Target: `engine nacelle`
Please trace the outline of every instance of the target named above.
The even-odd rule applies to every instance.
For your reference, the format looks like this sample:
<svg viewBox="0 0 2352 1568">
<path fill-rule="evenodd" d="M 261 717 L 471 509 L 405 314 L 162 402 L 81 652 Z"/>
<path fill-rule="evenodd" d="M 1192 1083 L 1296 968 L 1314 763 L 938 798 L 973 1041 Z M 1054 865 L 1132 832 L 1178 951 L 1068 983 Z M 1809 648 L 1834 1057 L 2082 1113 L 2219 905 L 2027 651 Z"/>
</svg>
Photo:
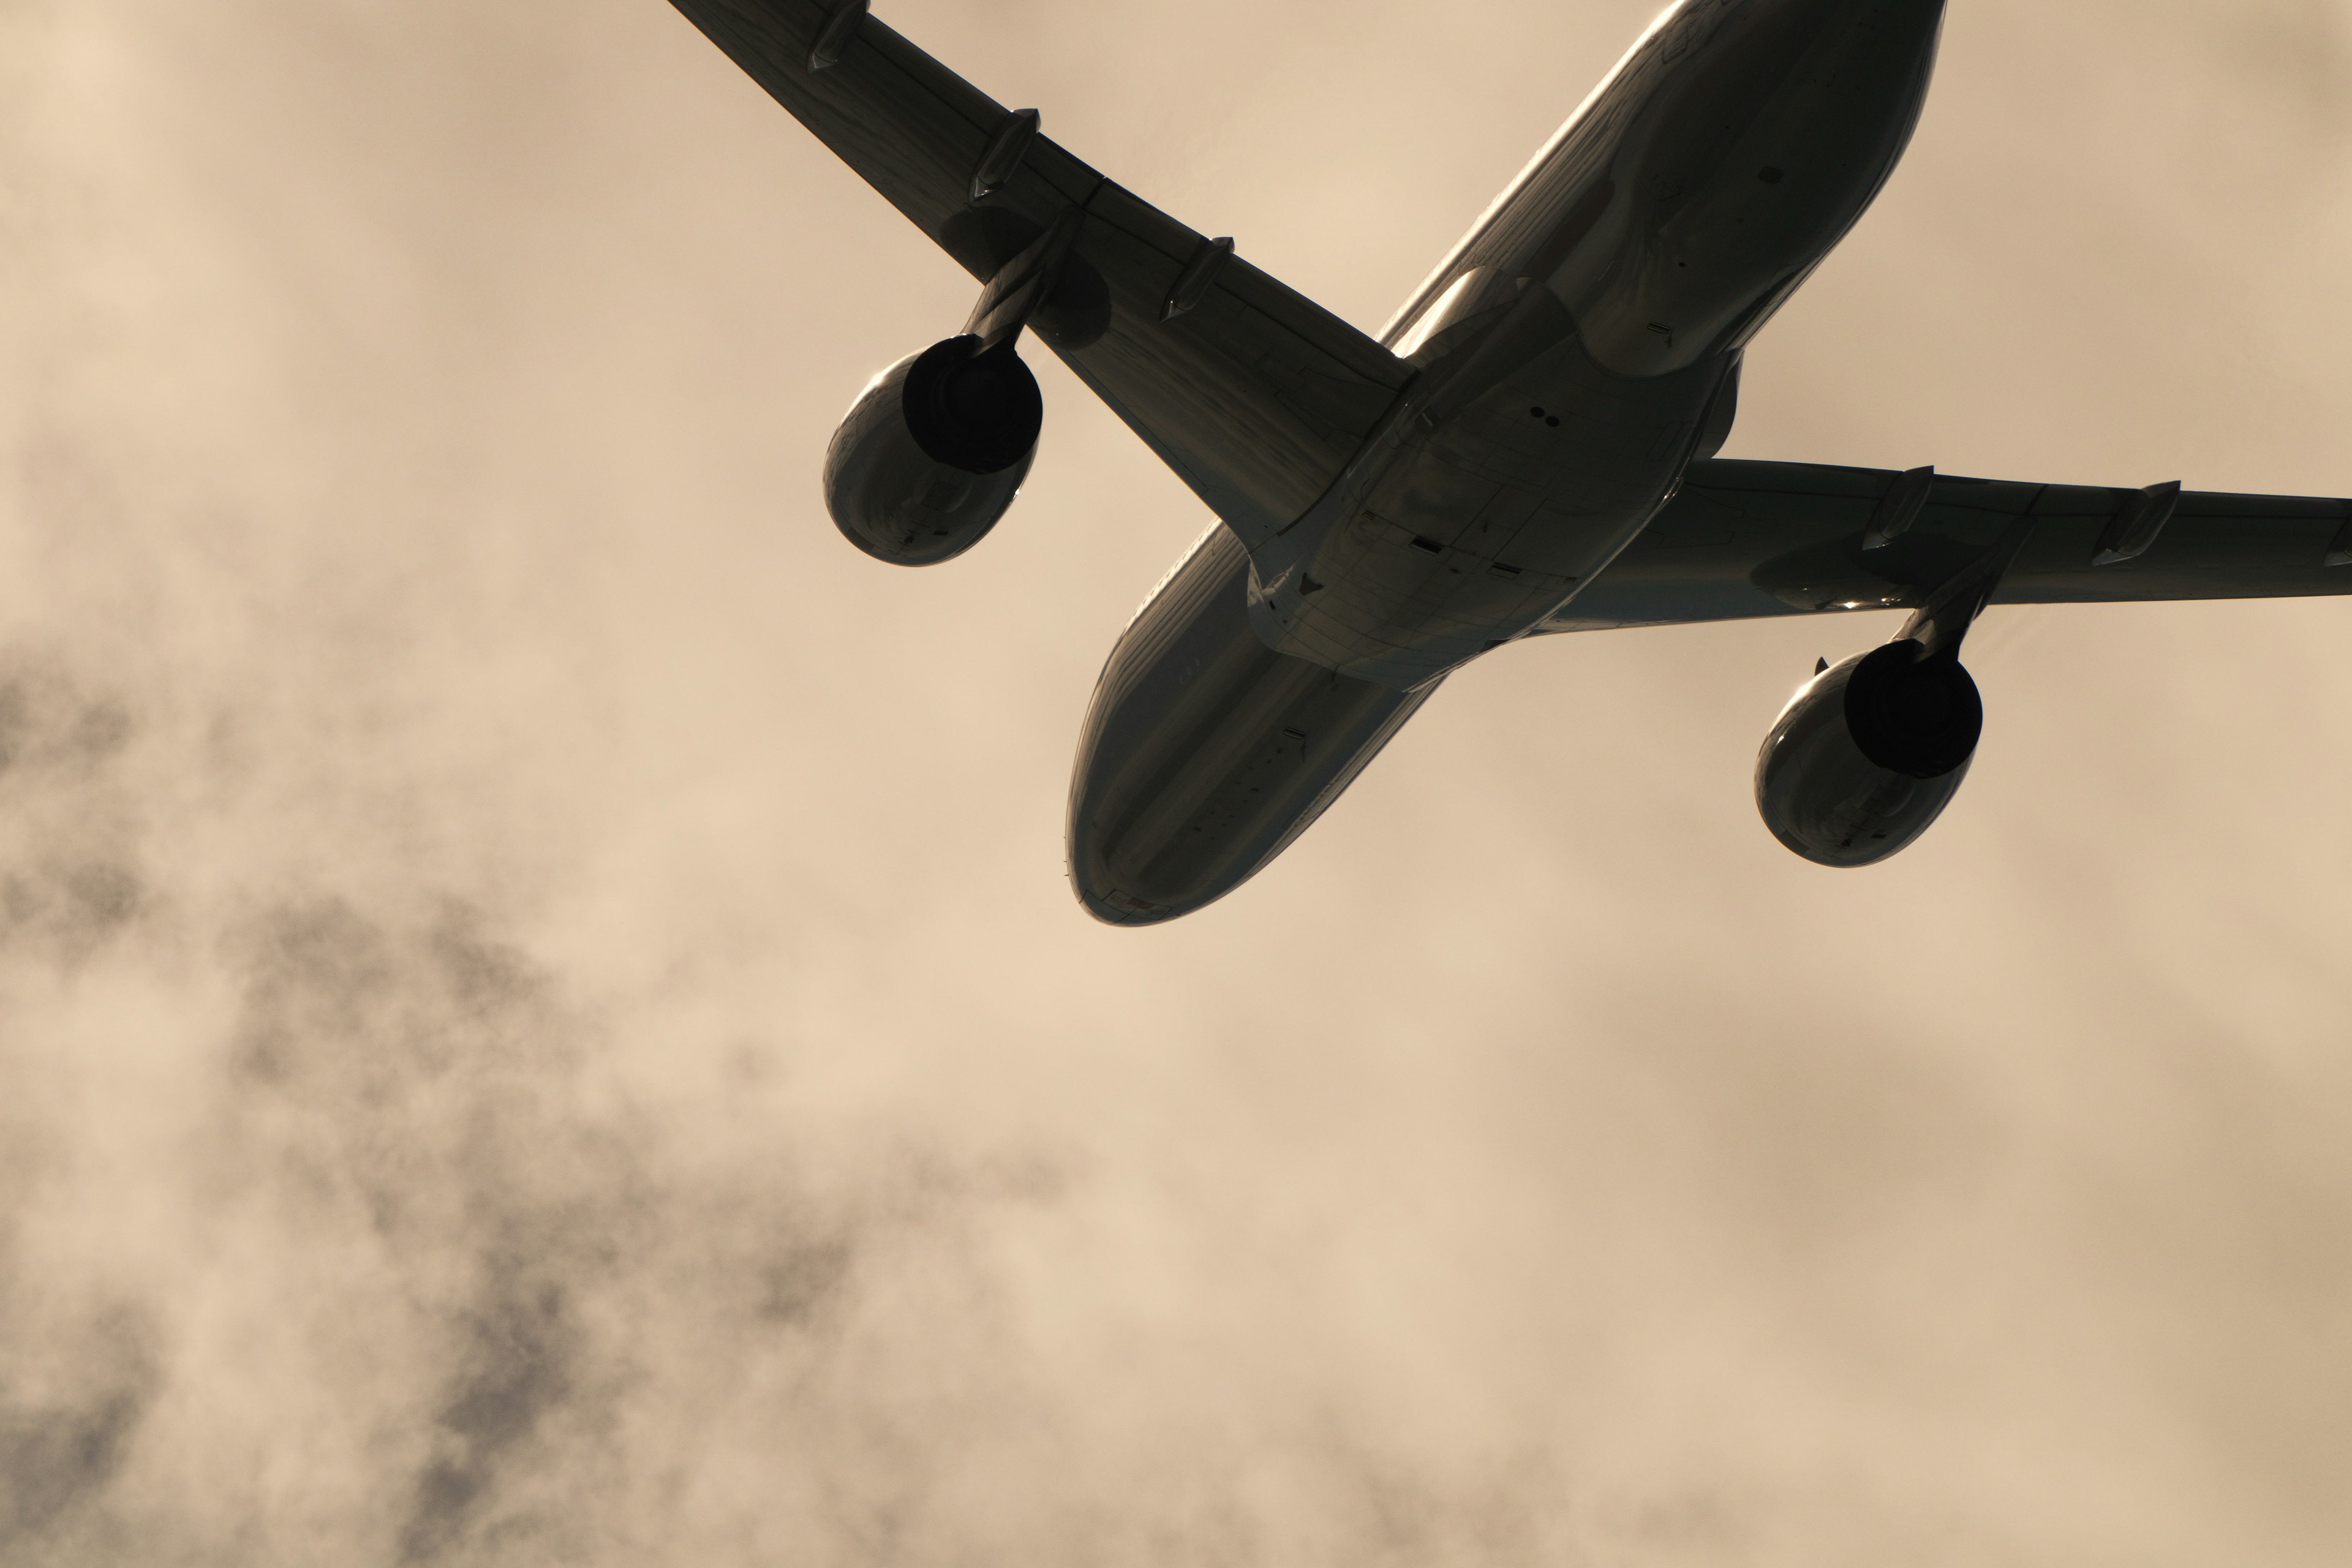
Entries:
<svg viewBox="0 0 2352 1568">
<path fill-rule="evenodd" d="M 919 566 L 948 561 L 978 542 L 1007 510 L 1032 466 L 1042 426 L 1043 405 L 1036 381 L 1009 343 L 983 354 L 979 338 L 949 339 L 891 367 L 869 384 L 837 430 L 828 450 L 824 480 L 828 510 L 844 535 L 866 553 L 898 565 Z"/>
<path fill-rule="evenodd" d="M 1880 863 L 1912 844 L 1938 818 L 1966 777 L 1980 737 L 1984 712 L 1976 683 L 1954 656 L 1931 656 L 1920 643 L 1906 639 L 1853 658 L 1817 676 L 1784 710 L 1759 753 L 1755 775 L 1759 808 L 1767 825 L 1784 846 L 1809 861 L 1835 868 Z"/>
</svg>

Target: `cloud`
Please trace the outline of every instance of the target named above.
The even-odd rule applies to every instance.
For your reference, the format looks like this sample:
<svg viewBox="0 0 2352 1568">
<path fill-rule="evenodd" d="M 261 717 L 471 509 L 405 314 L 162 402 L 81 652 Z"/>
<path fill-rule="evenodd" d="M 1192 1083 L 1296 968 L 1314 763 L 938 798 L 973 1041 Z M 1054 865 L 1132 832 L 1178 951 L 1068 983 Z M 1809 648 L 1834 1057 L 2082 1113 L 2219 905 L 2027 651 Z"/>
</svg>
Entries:
<svg viewBox="0 0 2352 1568">
<path fill-rule="evenodd" d="M 1885 873 L 1829 879 L 1785 857 L 1754 821 L 1746 776 L 1771 710 L 1812 663 L 1893 629 L 1857 621 L 1549 639 L 1468 670 L 1278 868 L 1203 917 L 1140 939 L 1085 921 L 1058 875 L 1069 749 L 1103 650 L 1139 594 L 1202 524 L 1192 498 L 1055 366 L 1039 470 L 989 547 L 938 574 L 889 574 L 842 547 L 814 499 L 823 441 L 866 374 L 963 320 L 970 287 L 656 0 L 402 6 L 81 0 L 0 14 L 0 1564 L 467 1563 L 1780 1564 L 2333 1562 L 2346 1535 L 2347 1055 L 2344 615 L 2336 604 L 2053 613 L 1971 646 L 1993 711 L 1987 753 L 1949 819 Z M 2298 4 L 2032 6 L 1958 7 L 1928 124 L 1882 205 L 1756 350 L 1737 452 L 2338 493 L 2342 129 L 2324 90 L 2343 58 L 2338 12 Z M 1646 19 L 1653 5 L 1255 11 L 1221 0 L 1171 33 L 1162 8 L 907 5 L 888 17 L 1120 178 L 1359 321 L 1380 321 Z"/>
<path fill-rule="evenodd" d="M 39 1539 L 58 1520 L 102 1497 L 118 1478 L 162 1383 L 152 1342 L 152 1330 L 133 1307 L 119 1306 L 84 1321 L 49 1323 L 37 1342 L 8 1346 L 9 1384 L 25 1394 L 0 1402 L 0 1553 L 11 1552 Z M 26 1303 L 20 1283 L 8 1318 L 21 1326 Z"/>
</svg>

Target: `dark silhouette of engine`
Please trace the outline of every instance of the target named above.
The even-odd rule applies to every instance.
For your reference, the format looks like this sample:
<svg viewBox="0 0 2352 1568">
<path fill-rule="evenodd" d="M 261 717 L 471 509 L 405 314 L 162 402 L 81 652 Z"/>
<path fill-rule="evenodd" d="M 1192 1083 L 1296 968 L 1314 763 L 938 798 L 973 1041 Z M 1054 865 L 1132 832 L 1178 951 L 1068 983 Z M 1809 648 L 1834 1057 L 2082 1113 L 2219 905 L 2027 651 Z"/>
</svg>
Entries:
<svg viewBox="0 0 2352 1568">
<path fill-rule="evenodd" d="M 1967 775 L 1981 736 L 1984 709 L 1975 682 L 1952 652 L 1931 654 L 1922 643 L 1906 638 L 1825 670 L 1799 692 L 1771 730 L 1758 758 L 1756 785 L 1759 812 L 1777 838 L 1793 852 L 1823 867 L 1853 868 L 1882 862 L 1915 842 L 1940 816 Z"/>
<path fill-rule="evenodd" d="M 905 566 L 931 565 L 958 556 L 983 538 L 1009 508 L 1031 468 L 1042 428 L 1043 405 L 1037 383 L 1009 341 L 985 353 L 977 335 L 949 339 L 891 367 L 866 388 L 838 428 L 828 449 L 824 479 L 827 509 L 840 531 L 858 548 L 877 559 Z"/>
</svg>

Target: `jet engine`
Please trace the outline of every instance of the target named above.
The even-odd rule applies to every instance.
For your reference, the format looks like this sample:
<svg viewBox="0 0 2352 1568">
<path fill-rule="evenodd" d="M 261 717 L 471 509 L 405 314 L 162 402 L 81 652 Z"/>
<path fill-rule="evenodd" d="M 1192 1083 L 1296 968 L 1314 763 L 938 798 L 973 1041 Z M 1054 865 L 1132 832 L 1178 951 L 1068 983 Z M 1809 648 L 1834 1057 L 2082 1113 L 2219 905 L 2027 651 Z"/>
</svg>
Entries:
<svg viewBox="0 0 2352 1568">
<path fill-rule="evenodd" d="M 1952 652 L 1931 653 L 1922 643 L 1906 638 L 1823 671 L 1797 694 L 1772 728 L 1759 756 L 1755 780 L 1759 810 L 1768 826 L 1784 846 L 1809 861 L 1833 868 L 1855 868 L 1882 862 L 1915 842 L 1945 810 L 1967 774 L 1981 735 L 1984 710 L 1976 684 Z"/>
<path fill-rule="evenodd" d="M 896 564 L 919 567 L 950 560 L 977 543 L 1007 510 L 1031 468 L 1042 426 L 1043 401 L 1034 377 L 1008 342 L 985 353 L 977 335 L 949 339 L 893 366 L 869 384 L 836 431 L 826 456 L 824 484 L 827 510 L 845 536 L 867 554 Z"/>
</svg>

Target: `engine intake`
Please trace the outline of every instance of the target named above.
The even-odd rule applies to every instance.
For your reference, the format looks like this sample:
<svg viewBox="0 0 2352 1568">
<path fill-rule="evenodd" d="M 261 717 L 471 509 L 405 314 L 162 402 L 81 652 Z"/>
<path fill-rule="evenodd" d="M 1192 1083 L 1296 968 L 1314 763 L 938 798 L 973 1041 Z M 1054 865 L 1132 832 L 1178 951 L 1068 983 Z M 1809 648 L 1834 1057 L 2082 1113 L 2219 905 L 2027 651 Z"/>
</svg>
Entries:
<svg viewBox="0 0 2352 1568">
<path fill-rule="evenodd" d="M 1818 674 L 1785 709 L 1762 746 L 1756 770 L 1757 804 L 1767 825 L 1783 845 L 1807 860 L 1832 868 L 1855 868 L 1882 862 L 1914 843 L 1939 817 L 1965 779 L 1981 736 L 1984 709 L 1975 682 L 1954 656 L 1930 654 L 1923 645 L 1906 638 Z"/>
<path fill-rule="evenodd" d="M 951 338 L 895 365 L 869 384 L 838 428 L 827 453 L 824 483 L 828 511 L 845 536 L 867 554 L 898 565 L 938 564 L 961 553 L 982 539 L 1008 510 L 1034 461 L 1044 414 L 1035 378 L 1008 343 L 983 353 L 978 337 Z"/>
</svg>

